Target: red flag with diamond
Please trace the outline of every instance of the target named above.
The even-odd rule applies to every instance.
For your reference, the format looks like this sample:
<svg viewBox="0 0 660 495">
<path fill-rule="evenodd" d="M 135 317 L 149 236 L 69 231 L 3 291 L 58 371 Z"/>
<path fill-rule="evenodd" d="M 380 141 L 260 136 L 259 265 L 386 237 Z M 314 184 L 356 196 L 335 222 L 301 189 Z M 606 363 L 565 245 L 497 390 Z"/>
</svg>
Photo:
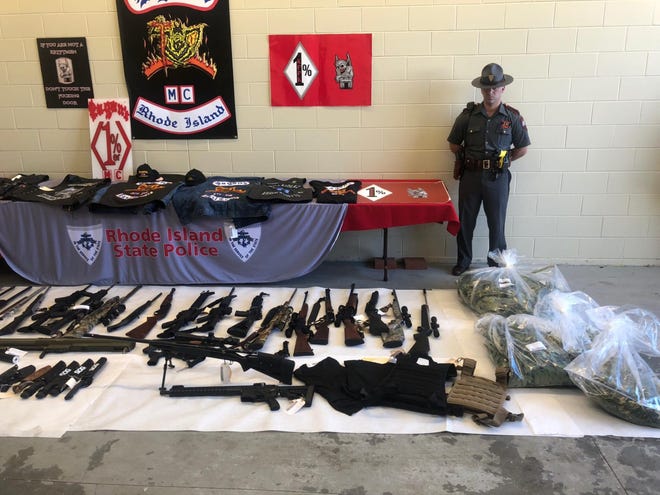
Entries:
<svg viewBox="0 0 660 495">
<path fill-rule="evenodd" d="M 372 34 L 333 34 L 309 35 L 269 35 L 271 103 L 274 106 L 371 106 L 372 59 Z"/>
</svg>

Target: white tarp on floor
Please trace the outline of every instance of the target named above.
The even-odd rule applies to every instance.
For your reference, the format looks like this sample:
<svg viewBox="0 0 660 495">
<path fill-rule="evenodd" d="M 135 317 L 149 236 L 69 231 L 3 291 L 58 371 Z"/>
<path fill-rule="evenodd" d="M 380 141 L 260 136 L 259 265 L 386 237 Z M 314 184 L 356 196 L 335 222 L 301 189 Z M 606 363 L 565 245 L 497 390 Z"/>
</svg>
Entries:
<svg viewBox="0 0 660 495">
<path fill-rule="evenodd" d="M 660 437 L 660 430 L 631 424 L 608 414 L 593 404 L 577 389 L 510 389 L 511 399 L 504 404 L 508 411 L 525 413 L 523 421 L 490 428 L 476 425 L 470 417 L 441 417 L 382 407 L 366 408 L 351 416 L 336 411 L 317 393 L 312 406 L 289 415 L 286 400 L 280 399 L 283 408 L 273 413 L 264 403 L 246 404 L 235 398 L 214 397 L 192 398 L 171 398 L 158 395 L 163 366 L 148 367 L 142 351 L 144 344 L 139 344 L 134 351 L 126 355 L 107 353 L 108 363 L 89 388 L 82 389 L 72 401 L 65 401 L 63 397 L 25 400 L 10 395 L 0 402 L 3 413 L 0 435 L 57 437 L 68 431 L 115 430 L 268 431 L 375 433 L 426 433 L 447 431 L 463 433 L 566 436 L 605 435 L 640 437 Z M 431 354 L 437 361 L 462 357 L 477 359 L 476 375 L 493 378 L 494 370 L 480 336 L 474 330 L 475 315 L 461 303 L 454 290 L 430 290 L 427 295 L 432 314 L 439 318 L 441 338 L 431 338 Z M 352 347 L 343 346 L 343 328 L 330 326 L 330 345 L 314 346 L 315 356 L 294 358 L 297 367 L 303 364 L 311 365 L 330 355 L 339 361 L 368 357 L 386 359 L 391 351 L 382 347 L 380 339 L 367 335 L 363 345 Z M 208 359 L 193 368 L 187 368 L 183 362 L 175 360 L 176 368 L 168 372 L 166 385 L 204 386 L 220 384 L 220 361 Z M 253 296 L 261 290 L 269 294 L 264 301 L 265 310 L 288 299 L 294 289 L 250 287 L 241 286 L 232 304 L 234 311 L 247 309 Z M 209 289 L 216 292 L 207 302 L 227 294 L 232 287 L 196 287 L 177 287 L 172 310 L 166 319 L 170 319 L 179 311 L 187 308 L 202 290 Z M 415 326 L 407 332 L 404 350 L 412 346 L 414 329 L 419 325 L 422 291 L 399 290 L 398 295 L 402 305 L 408 306 Z M 52 365 L 60 359 L 82 361 L 88 357 L 96 359 L 102 354 L 72 354 L 50 355 L 40 360 L 35 353 L 29 353 L 19 364 Z M 254 371 L 243 372 L 237 364 L 232 364 L 232 384 L 277 383 L 273 379 Z M 324 294 L 324 287 L 298 289 L 293 302 L 294 311 L 298 311 L 307 290 L 309 307 Z M 144 287 L 127 303 L 128 311 L 169 288 L 161 287 Z M 331 292 L 334 309 L 345 303 L 349 292 L 347 288 L 333 288 Z M 272 334 L 263 352 L 275 352 L 282 349 L 284 334 Z M 218 323 L 215 336 L 226 337 L 226 328 L 239 320 L 232 316 Z M 358 309 L 361 313 L 374 289 L 359 289 Z M 71 292 L 74 288 L 54 288 L 46 301 Z M 379 307 L 391 301 L 390 290 L 380 289 Z M 129 287 L 115 287 L 110 294 L 123 295 Z M 158 325 L 148 337 L 153 338 L 161 330 Z M 99 325 L 94 332 L 104 334 L 105 328 Z M 157 302 L 142 318 L 157 309 Z"/>
</svg>

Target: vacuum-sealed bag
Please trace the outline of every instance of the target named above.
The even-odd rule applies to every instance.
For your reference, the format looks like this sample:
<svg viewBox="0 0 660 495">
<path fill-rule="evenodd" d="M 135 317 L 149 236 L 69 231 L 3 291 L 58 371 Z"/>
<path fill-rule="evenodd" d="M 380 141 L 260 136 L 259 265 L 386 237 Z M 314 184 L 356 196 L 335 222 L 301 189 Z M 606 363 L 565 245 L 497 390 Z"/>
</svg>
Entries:
<svg viewBox="0 0 660 495">
<path fill-rule="evenodd" d="M 654 314 L 641 308 L 629 307 L 600 307 L 588 312 L 591 320 L 599 329 L 599 334 L 593 341 L 591 349 L 581 354 L 565 368 L 572 381 L 590 398 L 606 411 L 618 417 L 635 424 L 660 428 L 660 349 L 658 345 L 658 335 L 660 331 L 660 322 Z"/>
</svg>

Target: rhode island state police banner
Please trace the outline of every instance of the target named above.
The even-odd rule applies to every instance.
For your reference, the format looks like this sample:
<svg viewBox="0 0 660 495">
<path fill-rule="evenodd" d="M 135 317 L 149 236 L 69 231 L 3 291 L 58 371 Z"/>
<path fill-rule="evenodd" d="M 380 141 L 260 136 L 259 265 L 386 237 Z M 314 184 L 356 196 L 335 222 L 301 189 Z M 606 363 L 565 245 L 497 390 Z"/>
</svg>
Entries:
<svg viewBox="0 0 660 495">
<path fill-rule="evenodd" d="M 269 35 L 271 102 L 272 106 L 371 106 L 372 58 L 372 34 L 330 34 L 310 35 Z"/>
<path fill-rule="evenodd" d="M 131 106 L 131 128 L 134 139 L 202 139 L 237 138 L 229 13 L 229 0 L 116 0 L 125 74 Z"/>
</svg>

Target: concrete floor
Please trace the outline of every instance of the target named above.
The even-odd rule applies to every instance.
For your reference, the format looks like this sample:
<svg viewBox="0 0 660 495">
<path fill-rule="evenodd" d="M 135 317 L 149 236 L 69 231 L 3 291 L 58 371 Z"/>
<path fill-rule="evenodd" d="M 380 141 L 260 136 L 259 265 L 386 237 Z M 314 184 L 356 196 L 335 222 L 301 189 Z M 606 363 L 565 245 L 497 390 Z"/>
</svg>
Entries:
<svg viewBox="0 0 660 495">
<path fill-rule="evenodd" d="M 0 494 L 41 495 L 125 495 L 141 494 L 170 495 L 226 495 L 319 493 L 349 495 L 489 494 L 494 495 L 537 494 L 660 494 L 660 439 L 605 437 L 562 438 L 466 435 L 446 433 L 415 435 L 257 432 L 253 433 L 145 432 L 94 431 L 66 434 L 58 439 L 28 438 L 0 438 Z M 560 266 L 572 289 L 585 291 L 601 305 L 634 304 L 660 315 L 660 267 Z M 383 281 L 383 272 L 359 263 L 326 262 L 307 276 L 273 285 L 292 287 L 346 287 L 355 282 L 357 288 L 378 287 L 409 289 L 454 287 L 455 278 L 448 275 L 449 266 L 431 266 L 425 270 L 389 270 L 387 283 Z M 21 282 L 7 267 L 0 264 L 0 286 Z"/>
</svg>

